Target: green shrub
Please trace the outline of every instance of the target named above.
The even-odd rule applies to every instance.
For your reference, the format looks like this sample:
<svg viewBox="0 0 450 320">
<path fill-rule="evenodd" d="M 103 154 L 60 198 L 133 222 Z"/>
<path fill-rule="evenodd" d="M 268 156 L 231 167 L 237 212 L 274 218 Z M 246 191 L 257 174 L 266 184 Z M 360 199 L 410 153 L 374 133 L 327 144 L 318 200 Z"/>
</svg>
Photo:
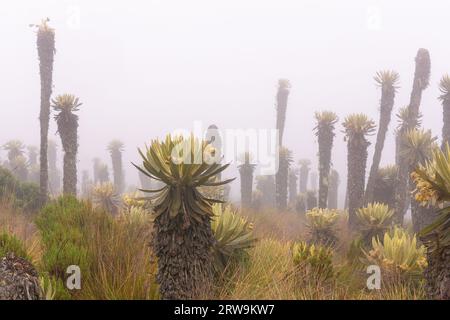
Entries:
<svg viewBox="0 0 450 320">
<path fill-rule="evenodd" d="M 21 240 L 20 240 L 15 236 L 6 232 L 1 232 L 0 235 L 0 258 L 4 257 L 5 256 L 9 253 L 13 253 L 15 256 L 30 260 L 25 247 Z"/>
<path fill-rule="evenodd" d="M 69 265 L 75 265 L 79 266 L 82 274 L 88 274 L 90 268 L 92 263 L 92 256 L 88 249 L 90 236 L 94 233 L 102 231 L 111 221 L 107 214 L 94 210 L 88 202 L 82 202 L 71 196 L 64 196 L 50 203 L 42 209 L 40 214 L 36 217 L 36 224 L 40 232 L 42 241 L 44 248 L 44 253 L 41 260 L 42 268 L 51 276 L 64 281 L 67 277 L 66 270 Z"/>
<path fill-rule="evenodd" d="M 36 212 L 39 208 L 39 187 L 32 183 L 25 182 L 21 182 L 14 177 L 10 171 L 0 166 L 0 198 L 4 199 L 7 198 L 12 200 L 14 207 L 22 209 L 27 212 Z"/>
<path fill-rule="evenodd" d="M 144 212 L 132 213 L 133 217 L 124 217 L 127 213 L 114 218 L 107 212 L 94 209 L 90 202 L 80 201 L 70 196 L 64 196 L 50 203 L 42 209 L 36 220 L 36 224 L 40 232 L 44 251 L 41 261 L 41 267 L 47 276 L 46 285 L 50 284 L 55 294 L 55 299 L 154 299 L 158 298 L 158 290 L 155 282 L 156 264 L 149 245 L 151 227 L 149 219 L 144 219 Z M 76 265 L 80 267 L 82 278 L 81 289 L 70 292 L 64 287 L 67 277 L 66 270 L 69 265 Z"/>
</svg>

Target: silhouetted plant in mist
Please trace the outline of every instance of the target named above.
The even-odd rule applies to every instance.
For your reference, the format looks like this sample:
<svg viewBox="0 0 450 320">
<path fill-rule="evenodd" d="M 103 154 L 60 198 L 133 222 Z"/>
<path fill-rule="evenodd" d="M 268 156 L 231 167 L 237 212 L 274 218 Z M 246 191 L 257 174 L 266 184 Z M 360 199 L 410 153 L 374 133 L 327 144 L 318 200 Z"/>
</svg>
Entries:
<svg viewBox="0 0 450 320">
<path fill-rule="evenodd" d="M 265 175 L 263 176 L 257 176 L 255 180 L 256 180 L 256 190 L 260 192 L 261 196 L 261 203 L 263 206 L 272 207 L 272 209 L 275 205 L 275 195 L 276 191 L 275 184 L 275 180 L 273 175 Z"/>
<path fill-rule="evenodd" d="M 241 200 L 241 206 L 244 208 L 249 208 L 252 204 L 253 179 L 253 176 L 256 165 L 251 163 L 251 156 L 247 151 L 243 156 L 243 164 L 239 165 L 240 180 Z"/>
<path fill-rule="evenodd" d="M 446 143 L 450 143 L 450 78 L 448 73 L 441 78 L 439 88 L 441 92 L 439 99 L 442 103 L 443 109 L 443 118 L 442 139 L 442 149 L 444 149 Z"/>
<path fill-rule="evenodd" d="M 407 208 L 409 190 L 408 185 L 409 178 L 408 173 L 409 171 L 408 160 L 401 155 L 405 153 L 401 150 L 402 145 L 403 135 L 409 130 L 417 128 L 420 124 L 420 114 L 419 109 L 423 91 L 429 86 L 430 68 L 431 67 L 430 56 L 428 50 L 422 48 L 418 50 L 415 60 L 415 70 L 412 90 L 410 98 L 410 102 L 407 108 L 407 112 L 403 110 L 403 119 L 404 123 L 401 129 L 397 133 L 398 136 L 397 141 L 398 146 L 397 155 L 398 155 L 397 162 L 398 171 L 397 176 L 396 199 L 395 217 L 394 218 L 397 223 L 402 224 Z"/>
<path fill-rule="evenodd" d="M 110 153 L 112 161 L 113 172 L 114 180 L 114 185 L 116 190 L 119 194 L 123 192 L 124 188 L 124 174 L 122 160 L 122 154 L 124 145 L 121 141 L 117 140 L 112 140 L 108 146 L 108 149 Z"/>
<path fill-rule="evenodd" d="M 315 133 L 318 138 L 319 150 L 318 154 L 319 160 L 319 191 L 318 204 L 320 208 L 326 208 L 327 204 L 329 184 L 329 178 L 331 163 L 331 154 L 333 143 L 335 125 L 339 119 L 335 113 L 328 111 L 323 112 L 316 112 L 315 117 L 317 124 L 314 129 Z"/>
<path fill-rule="evenodd" d="M 285 125 L 286 114 L 288 98 L 290 91 L 291 86 L 289 80 L 285 79 L 280 79 L 278 82 L 278 89 L 276 99 L 276 128 L 279 133 L 279 145 L 282 146 L 283 136 Z"/>
<path fill-rule="evenodd" d="M 7 151 L 7 156 L 8 160 L 6 163 L 6 167 L 14 174 L 16 178 L 23 182 L 27 181 L 28 175 L 28 166 L 27 162 L 25 158 L 24 152 L 25 146 L 22 141 L 18 140 L 11 140 L 3 145 L 3 149 Z"/>
<path fill-rule="evenodd" d="M 299 192 L 302 193 L 306 193 L 306 192 L 308 188 L 308 180 L 311 162 L 309 159 L 302 159 L 300 160 L 299 161 L 299 167 L 300 165 L 299 172 Z"/>
<path fill-rule="evenodd" d="M 28 168 L 29 166 L 28 173 L 28 181 L 36 184 L 39 185 L 40 173 L 40 169 L 38 161 L 39 149 L 35 146 L 29 146 L 27 147 L 28 153 Z"/>
<path fill-rule="evenodd" d="M 298 169 L 296 168 L 291 168 L 289 169 L 288 180 L 288 186 L 289 202 L 291 205 L 295 205 L 295 202 L 297 198 L 298 193 L 297 191 Z"/>
<path fill-rule="evenodd" d="M 328 203 L 327 207 L 330 209 L 337 209 L 338 205 L 338 195 L 340 180 L 339 174 L 336 170 L 332 169 L 330 173 L 329 178 L 329 186 L 328 199 Z"/>
<path fill-rule="evenodd" d="M 50 28 L 47 23 L 50 20 L 48 19 L 42 21 L 38 27 L 37 36 L 37 46 L 39 59 L 41 91 L 40 104 L 40 177 L 40 185 L 41 203 L 43 204 L 47 201 L 48 195 L 48 162 L 47 158 L 48 138 L 49 121 L 50 113 L 50 97 L 52 93 L 52 79 L 54 55 L 56 51 L 55 48 L 55 33 L 54 29 Z"/>
<path fill-rule="evenodd" d="M 379 71 L 374 78 L 377 85 L 381 88 L 380 111 L 379 123 L 375 147 L 372 163 L 365 193 L 365 202 L 366 204 L 374 200 L 374 192 L 376 175 L 377 175 L 380 163 L 385 140 L 389 124 L 391 120 L 391 115 L 393 107 L 399 76 L 395 71 Z"/>
<path fill-rule="evenodd" d="M 282 210 L 286 209 L 287 205 L 288 193 L 288 176 L 290 164 L 292 163 L 292 152 L 286 148 L 281 147 L 279 151 L 279 163 L 278 170 L 275 177 L 276 183 L 276 203 L 277 209 Z"/>
<path fill-rule="evenodd" d="M 57 166 L 57 147 L 56 142 L 52 140 L 48 140 L 48 172 L 50 192 L 51 194 L 56 195 L 60 193 L 61 189 L 61 173 Z"/>
<path fill-rule="evenodd" d="M 397 165 L 387 165 L 378 169 L 378 172 L 375 178 L 374 189 L 374 202 L 384 203 L 384 204 L 388 205 L 390 209 L 395 209 L 395 190 L 397 174 Z"/>
</svg>

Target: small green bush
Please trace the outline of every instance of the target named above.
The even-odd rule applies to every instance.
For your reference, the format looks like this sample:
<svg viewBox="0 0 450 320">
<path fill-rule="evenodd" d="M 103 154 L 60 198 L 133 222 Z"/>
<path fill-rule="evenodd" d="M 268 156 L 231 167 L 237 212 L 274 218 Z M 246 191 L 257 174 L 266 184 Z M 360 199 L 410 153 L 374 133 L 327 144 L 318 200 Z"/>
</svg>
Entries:
<svg viewBox="0 0 450 320">
<path fill-rule="evenodd" d="M 0 235 L 0 258 L 4 257 L 5 256 L 9 253 L 13 253 L 15 256 L 30 260 L 25 247 L 21 240 L 20 240 L 15 236 L 6 232 L 1 232 Z"/>
<path fill-rule="evenodd" d="M 68 266 L 73 265 L 79 266 L 82 274 L 88 274 L 93 262 L 92 255 L 89 251 L 89 242 L 93 233 L 100 232 L 112 222 L 107 214 L 94 210 L 91 205 L 87 202 L 78 201 L 75 197 L 69 196 L 64 196 L 50 203 L 42 209 L 36 220 L 36 224 L 40 232 L 44 250 L 41 263 L 44 271 L 48 272 L 50 276 L 64 281 L 67 276 L 66 271 Z"/>
<path fill-rule="evenodd" d="M 0 198 L 5 199 L 12 199 L 14 207 L 22 209 L 27 212 L 35 212 L 40 208 L 39 201 L 39 186 L 32 183 L 25 182 L 21 182 L 14 177 L 10 171 L 0 166 Z"/>
</svg>

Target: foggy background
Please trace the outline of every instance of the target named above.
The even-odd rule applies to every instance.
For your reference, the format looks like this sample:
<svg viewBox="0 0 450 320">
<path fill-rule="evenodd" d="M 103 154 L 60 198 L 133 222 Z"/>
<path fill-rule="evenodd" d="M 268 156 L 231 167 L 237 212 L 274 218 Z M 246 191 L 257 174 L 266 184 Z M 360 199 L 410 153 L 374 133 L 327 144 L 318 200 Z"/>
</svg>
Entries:
<svg viewBox="0 0 450 320">
<path fill-rule="evenodd" d="M 78 172 L 88 168 L 92 177 L 92 158 L 101 157 L 109 166 L 112 179 L 111 162 L 106 146 L 113 139 L 121 139 L 125 144 L 124 162 L 127 184 L 138 184 L 138 174 L 129 162 L 139 160 L 135 149 L 178 128 L 192 129 L 194 121 L 201 120 L 205 128 L 213 122 L 220 128 L 274 128 L 276 83 L 279 78 L 288 78 L 292 85 L 287 111 L 284 145 L 293 151 L 295 159 L 311 158 L 317 171 L 317 142 L 313 133 L 315 110 L 330 110 L 336 112 L 340 118 L 333 150 L 333 165 L 341 175 L 339 207 L 343 205 L 346 181 L 346 147 L 340 125 L 345 116 L 354 112 L 365 112 L 378 124 L 380 91 L 372 80 L 377 70 L 392 69 L 400 73 L 400 85 L 383 154 L 382 165 L 394 162 L 394 129 L 397 123 L 395 114 L 399 108 L 408 104 L 414 70 L 414 58 L 419 47 L 428 48 L 431 56 L 431 73 L 430 86 L 424 93 L 422 100 L 423 126 L 432 130 L 440 139 L 442 123 L 442 108 L 438 99 L 438 82 L 442 75 L 450 71 L 450 48 L 448 40 L 450 2 L 446 1 L 407 1 L 247 0 L 152 0 L 142 1 L 72 0 L 3 0 L 0 5 L 0 89 L 0 145 L 11 139 L 19 139 L 28 145 L 39 145 L 39 110 L 40 88 L 35 29 L 27 26 L 49 16 L 50 26 L 56 29 L 56 51 L 53 75 L 53 96 L 67 92 L 77 95 L 83 103 L 79 112 L 79 155 Z M 62 167 L 61 143 L 52 119 L 48 137 L 58 142 L 58 166 Z M 239 199 L 239 180 L 233 182 L 232 198 Z M 367 166 L 369 172 L 375 138 L 374 134 Z M 225 176 L 238 175 L 233 168 Z M 6 158 L 2 149 L 0 158 Z"/>
</svg>

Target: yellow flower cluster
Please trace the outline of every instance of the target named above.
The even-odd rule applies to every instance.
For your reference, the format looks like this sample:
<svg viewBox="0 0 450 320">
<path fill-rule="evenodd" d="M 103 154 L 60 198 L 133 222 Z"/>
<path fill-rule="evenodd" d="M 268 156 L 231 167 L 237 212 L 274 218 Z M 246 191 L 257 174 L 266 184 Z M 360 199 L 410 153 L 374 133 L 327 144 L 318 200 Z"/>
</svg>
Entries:
<svg viewBox="0 0 450 320">
<path fill-rule="evenodd" d="M 433 203 L 433 204 L 440 200 L 440 195 L 438 190 L 434 189 L 432 184 L 428 181 L 423 178 L 420 174 L 416 172 L 412 172 L 411 177 L 414 181 L 416 185 L 415 193 L 415 197 L 416 201 L 423 203 Z"/>
</svg>

